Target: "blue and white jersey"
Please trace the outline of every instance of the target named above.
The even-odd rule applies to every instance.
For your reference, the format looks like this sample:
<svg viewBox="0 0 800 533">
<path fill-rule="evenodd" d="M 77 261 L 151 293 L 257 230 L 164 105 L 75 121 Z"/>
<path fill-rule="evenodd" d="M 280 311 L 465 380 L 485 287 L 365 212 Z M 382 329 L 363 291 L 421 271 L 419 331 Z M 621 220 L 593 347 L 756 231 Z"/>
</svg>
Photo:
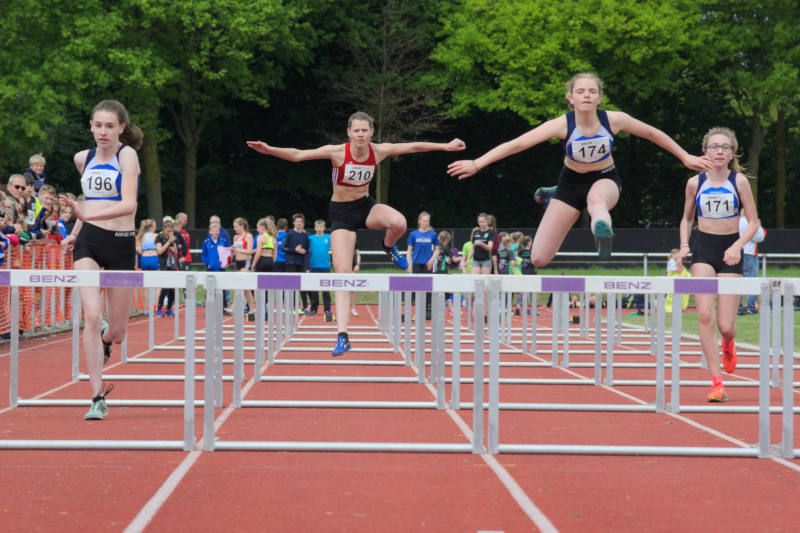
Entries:
<svg viewBox="0 0 800 533">
<path fill-rule="evenodd" d="M 740 205 L 738 191 L 736 184 L 736 171 L 731 171 L 726 180 L 721 186 L 715 187 L 708 181 L 706 173 L 703 172 L 698 175 L 698 186 L 696 194 L 696 208 L 699 217 L 711 219 L 718 219 L 736 217 L 740 215 Z"/>
<path fill-rule="evenodd" d="M 122 174 L 119 159 L 119 153 L 126 146 L 123 144 L 109 162 L 101 164 L 96 161 L 96 148 L 90 149 L 81 179 L 82 190 L 86 200 L 103 200 L 122 201 L 121 188 Z"/>
<path fill-rule="evenodd" d="M 606 111 L 598 109 L 597 114 L 601 124 L 596 134 L 590 137 L 586 136 L 577 128 L 574 110 L 565 114 L 567 121 L 567 135 L 563 143 L 565 155 L 571 160 L 582 163 L 595 163 L 610 157 L 614 139 Z"/>
</svg>

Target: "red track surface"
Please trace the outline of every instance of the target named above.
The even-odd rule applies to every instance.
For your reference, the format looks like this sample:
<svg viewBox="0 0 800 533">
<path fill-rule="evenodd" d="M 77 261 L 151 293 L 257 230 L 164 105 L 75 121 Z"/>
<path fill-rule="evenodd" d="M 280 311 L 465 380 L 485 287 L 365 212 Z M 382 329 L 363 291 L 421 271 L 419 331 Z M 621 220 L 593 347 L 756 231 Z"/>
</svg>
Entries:
<svg viewBox="0 0 800 533">
<path fill-rule="evenodd" d="M 530 531 L 542 527 L 560 531 L 797 531 L 800 515 L 800 461 L 717 458 L 537 455 L 499 455 L 392 453 L 204 452 L 140 451 L 0 451 L 0 531 L 382 531 Z M 751 445 L 757 441 L 757 415 L 554 412 L 500 412 L 500 443 L 553 444 L 719 446 Z M 230 408 L 216 410 L 219 440 L 258 440 L 468 443 L 472 411 Z M 0 347 L 0 440 L 33 439 L 182 439 L 182 408 L 111 407 L 111 415 L 101 422 L 84 422 L 85 407 L 8 407 L 9 344 Z M 69 382 L 71 337 L 64 335 L 22 341 L 20 348 L 20 397 L 85 398 L 90 395 L 87 382 Z M 432 388 L 419 384 L 249 382 L 245 387 L 245 400 L 433 400 Z M 500 402 L 617 403 L 654 402 L 655 387 L 598 387 L 583 385 L 501 385 Z M 404 366 L 310 365 L 277 365 L 266 368 L 264 375 L 398 376 L 417 377 L 413 368 Z M 117 382 L 112 398 L 182 399 L 183 382 Z M 501 368 L 501 377 L 564 378 L 593 375 L 592 368 Z M 182 357 L 182 351 L 147 353 L 147 322 L 142 318 L 131 320 L 128 357 Z M 182 364 L 120 363 L 117 352 L 106 374 L 182 374 Z M 757 388 L 730 388 L 730 404 L 756 405 Z M 615 379 L 654 378 L 654 369 L 615 368 Z M 682 404 L 702 404 L 707 387 L 682 387 Z M 402 354 L 350 352 L 345 359 L 402 360 Z M 172 343 L 172 321 L 157 320 L 156 344 Z M 280 359 L 328 359 L 328 352 L 280 352 Z M 654 361 L 651 356 L 625 355 L 628 344 L 615 350 L 615 361 Z M 364 306 L 352 325 L 375 325 L 374 310 Z M 704 370 L 682 369 L 681 379 L 709 379 Z M 528 354 L 503 354 L 501 361 L 543 360 Z M 388 346 L 384 343 L 368 342 L 354 330 L 354 347 Z M 772 443 L 780 440 L 780 415 L 772 415 Z M 472 401 L 472 384 L 461 384 L 461 401 Z M 755 379 L 754 370 L 743 370 L 727 380 Z M 471 343 L 464 339 L 462 361 L 472 361 Z M 570 362 L 591 362 L 593 355 L 573 354 Z M 800 419 L 795 415 L 795 447 L 800 447 Z M 197 410 L 196 436 L 202 437 L 202 409 Z M 542 310 L 539 326 L 550 325 L 549 310 Z M 323 325 L 319 316 L 303 319 L 303 325 Z M 324 342 L 287 345 L 331 347 L 330 338 Z M 226 406 L 231 400 L 232 383 L 224 383 Z M 472 377 L 472 367 L 462 365 L 462 377 Z M 251 363 L 245 367 L 247 381 L 253 377 Z M 780 391 L 774 390 L 772 404 L 778 404 Z M 196 385 L 197 398 L 202 398 L 202 382 Z M 233 374 L 232 364 L 225 364 L 224 374 Z M 551 345 L 539 340 L 540 353 Z"/>
</svg>

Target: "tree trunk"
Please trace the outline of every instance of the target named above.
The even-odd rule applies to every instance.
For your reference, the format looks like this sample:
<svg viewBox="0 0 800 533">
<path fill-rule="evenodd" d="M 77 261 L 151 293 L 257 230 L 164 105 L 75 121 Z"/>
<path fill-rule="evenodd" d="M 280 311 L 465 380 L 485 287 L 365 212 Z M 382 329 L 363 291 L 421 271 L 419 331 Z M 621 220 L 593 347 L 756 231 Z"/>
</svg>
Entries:
<svg viewBox="0 0 800 533">
<path fill-rule="evenodd" d="M 197 163 L 197 157 L 199 144 L 193 135 L 188 135 L 185 144 L 184 175 L 184 209 L 187 215 L 188 219 L 187 227 L 195 228 L 196 201 Z"/>
<path fill-rule="evenodd" d="M 388 196 L 391 171 L 391 158 L 386 158 L 378 165 L 376 180 L 376 199 L 378 203 L 384 204 L 388 204 Z"/>
<path fill-rule="evenodd" d="M 777 115 L 776 148 L 776 159 L 777 163 L 776 176 L 776 228 L 784 229 L 785 224 L 785 211 L 786 173 L 786 148 L 787 136 L 786 113 L 784 108 L 779 108 Z"/>
<path fill-rule="evenodd" d="M 763 149 L 765 137 L 765 129 L 760 118 L 760 110 L 756 109 L 753 115 L 751 131 L 751 141 L 748 150 L 748 154 L 746 166 L 750 179 L 750 183 L 755 203 L 758 205 L 758 181 L 759 161 L 760 153 Z"/>
<path fill-rule="evenodd" d="M 141 149 L 143 169 L 144 174 L 147 200 L 147 216 L 157 221 L 161 220 L 163 216 L 162 190 L 160 166 L 157 151 L 157 143 L 152 135 L 145 135 Z"/>
</svg>

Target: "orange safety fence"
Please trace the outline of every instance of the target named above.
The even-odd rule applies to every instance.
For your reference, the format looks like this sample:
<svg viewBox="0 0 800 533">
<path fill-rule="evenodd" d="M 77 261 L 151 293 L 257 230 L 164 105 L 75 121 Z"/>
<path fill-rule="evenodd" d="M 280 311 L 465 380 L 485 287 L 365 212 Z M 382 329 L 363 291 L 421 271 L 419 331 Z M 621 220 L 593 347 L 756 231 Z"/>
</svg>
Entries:
<svg viewBox="0 0 800 533">
<path fill-rule="evenodd" d="M 60 326 L 72 318 L 71 296 L 73 289 L 69 287 L 19 287 L 20 319 L 19 327 L 22 332 L 28 332 L 37 328 Z M 34 241 L 23 246 L 11 245 L 6 252 L 6 259 L 0 270 L 16 269 L 33 270 L 71 270 L 73 266 L 72 252 L 65 253 L 56 241 Z M 0 335 L 10 334 L 11 326 L 10 287 L 4 286 L 0 288 Z M 132 312 L 145 310 L 143 289 L 139 287 L 134 293 Z"/>
</svg>

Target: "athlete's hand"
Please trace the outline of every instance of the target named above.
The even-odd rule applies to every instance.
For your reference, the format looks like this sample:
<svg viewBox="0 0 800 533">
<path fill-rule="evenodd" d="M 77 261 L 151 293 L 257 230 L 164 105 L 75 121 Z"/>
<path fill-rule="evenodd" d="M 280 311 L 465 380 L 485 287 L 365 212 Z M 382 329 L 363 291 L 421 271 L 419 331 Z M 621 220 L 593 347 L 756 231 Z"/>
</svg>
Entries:
<svg viewBox="0 0 800 533">
<path fill-rule="evenodd" d="M 270 146 L 262 141 L 247 141 L 246 143 L 249 147 L 262 154 L 269 155 L 270 153 Z"/>
<path fill-rule="evenodd" d="M 681 246 L 678 253 L 676 257 L 678 264 L 682 266 L 682 260 L 688 255 L 690 251 L 690 247 L 687 245 L 683 246 Z"/>
<path fill-rule="evenodd" d="M 65 238 L 61 240 L 60 245 L 64 251 L 70 251 L 74 248 L 74 244 L 77 238 L 71 234 Z"/>
<path fill-rule="evenodd" d="M 461 139 L 455 138 L 449 142 L 445 147 L 445 151 L 462 151 L 466 149 L 466 144 Z"/>
<path fill-rule="evenodd" d="M 448 165 L 448 174 L 451 176 L 458 177 L 458 179 L 463 179 L 468 178 L 476 174 L 479 170 L 475 160 L 459 160 Z"/>
<path fill-rule="evenodd" d="M 85 220 L 85 214 L 83 208 L 82 202 L 78 202 L 73 200 L 67 196 L 63 195 L 60 195 L 59 198 L 72 208 L 73 213 L 77 219 L 81 220 Z"/>
<path fill-rule="evenodd" d="M 713 167 L 713 163 L 709 157 L 705 155 L 699 157 L 690 155 L 686 155 L 688 156 L 682 161 L 686 167 L 698 172 L 707 171 Z"/>
<path fill-rule="evenodd" d="M 723 261 L 726 265 L 733 266 L 737 264 L 741 261 L 741 256 L 742 246 L 736 242 L 726 249 L 723 257 Z"/>
</svg>

